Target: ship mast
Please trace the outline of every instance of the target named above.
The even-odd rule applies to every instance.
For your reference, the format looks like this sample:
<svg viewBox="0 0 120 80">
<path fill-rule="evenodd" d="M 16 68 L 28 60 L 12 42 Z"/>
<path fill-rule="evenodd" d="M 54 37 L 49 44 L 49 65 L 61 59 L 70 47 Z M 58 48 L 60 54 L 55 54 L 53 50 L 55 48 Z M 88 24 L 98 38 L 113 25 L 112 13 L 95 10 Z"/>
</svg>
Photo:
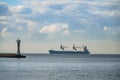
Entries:
<svg viewBox="0 0 120 80">
<path fill-rule="evenodd" d="M 60 49 L 62 49 L 64 52 L 65 48 L 69 48 L 67 47 L 66 47 L 61 44 Z"/>
<path fill-rule="evenodd" d="M 81 48 L 82 47 L 77 47 L 74 45 L 73 44 L 73 48 L 76 52 L 77 50 L 77 48 Z"/>
</svg>

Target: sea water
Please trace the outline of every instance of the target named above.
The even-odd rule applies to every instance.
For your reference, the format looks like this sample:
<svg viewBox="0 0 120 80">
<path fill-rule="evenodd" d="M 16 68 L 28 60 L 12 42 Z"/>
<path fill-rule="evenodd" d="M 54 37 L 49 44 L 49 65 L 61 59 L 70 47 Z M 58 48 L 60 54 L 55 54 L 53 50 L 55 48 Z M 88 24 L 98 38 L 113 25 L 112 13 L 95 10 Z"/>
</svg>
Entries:
<svg viewBox="0 0 120 80">
<path fill-rule="evenodd" d="M 91 54 L 87 55 L 71 54 L 34 54 L 29 54 L 25 55 L 28 57 L 24 58 L 0 58 L 0 80 L 120 80 L 120 55 L 105 55 Z"/>
</svg>

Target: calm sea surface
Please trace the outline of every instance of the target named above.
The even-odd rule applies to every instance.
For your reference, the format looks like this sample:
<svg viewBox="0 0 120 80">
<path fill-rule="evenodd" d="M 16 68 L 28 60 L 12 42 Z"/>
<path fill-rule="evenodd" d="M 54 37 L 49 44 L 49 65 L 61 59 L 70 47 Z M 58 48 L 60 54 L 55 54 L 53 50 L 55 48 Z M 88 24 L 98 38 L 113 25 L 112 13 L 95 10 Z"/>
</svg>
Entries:
<svg viewBox="0 0 120 80">
<path fill-rule="evenodd" d="M 0 58 L 0 80 L 120 80 L 120 55 L 92 55 L 94 54 L 86 55 L 71 55 L 73 54 L 67 55 L 60 54 L 58 55 L 52 54 L 36 55 L 38 54 L 30 55 L 31 54 L 27 55 L 26 54 L 27 58 Z"/>
</svg>

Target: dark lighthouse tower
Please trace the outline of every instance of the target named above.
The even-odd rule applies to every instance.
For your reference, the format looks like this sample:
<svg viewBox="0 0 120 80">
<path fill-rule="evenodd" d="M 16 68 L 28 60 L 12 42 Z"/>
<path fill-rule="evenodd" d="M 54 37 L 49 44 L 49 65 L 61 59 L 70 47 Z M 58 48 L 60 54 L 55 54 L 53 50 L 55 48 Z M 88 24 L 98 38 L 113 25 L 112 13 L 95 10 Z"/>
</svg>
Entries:
<svg viewBox="0 0 120 80">
<path fill-rule="evenodd" d="M 21 40 L 19 39 L 15 42 L 17 42 L 17 56 L 21 56 L 20 51 L 20 44 Z"/>
<path fill-rule="evenodd" d="M 16 57 L 19 58 L 26 58 L 26 56 L 22 55 L 21 56 L 20 50 L 20 46 L 21 40 L 18 38 L 17 42 L 16 40 L 17 44 L 17 52 Z"/>
</svg>

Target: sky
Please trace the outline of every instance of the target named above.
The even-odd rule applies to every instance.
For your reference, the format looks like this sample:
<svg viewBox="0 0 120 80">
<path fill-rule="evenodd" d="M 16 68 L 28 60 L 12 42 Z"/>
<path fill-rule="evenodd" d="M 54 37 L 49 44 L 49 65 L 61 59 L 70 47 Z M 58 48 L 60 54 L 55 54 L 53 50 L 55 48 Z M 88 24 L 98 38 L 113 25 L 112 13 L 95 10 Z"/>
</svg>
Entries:
<svg viewBox="0 0 120 80">
<path fill-rule="evenodd" d="M 51 49 L 60 50 L 59 48 L 60 44 L 62 44 L 69 47 L 69 48 L 65 50 L 72 50 L 72 45 L 81 46 L 86 45 L 91 53 L 92 54 L 99 54 L 97 53 L 106 54 L 120 54 L 120 1 L 118 0 L 0 0 L 0 52 L 16 52 L 17 49 L 17 45 L 16 40 L 19 38 L 21 41 L 21 52 L 24 53 L 48 53 L 48 50 Z"/>
</svg>

